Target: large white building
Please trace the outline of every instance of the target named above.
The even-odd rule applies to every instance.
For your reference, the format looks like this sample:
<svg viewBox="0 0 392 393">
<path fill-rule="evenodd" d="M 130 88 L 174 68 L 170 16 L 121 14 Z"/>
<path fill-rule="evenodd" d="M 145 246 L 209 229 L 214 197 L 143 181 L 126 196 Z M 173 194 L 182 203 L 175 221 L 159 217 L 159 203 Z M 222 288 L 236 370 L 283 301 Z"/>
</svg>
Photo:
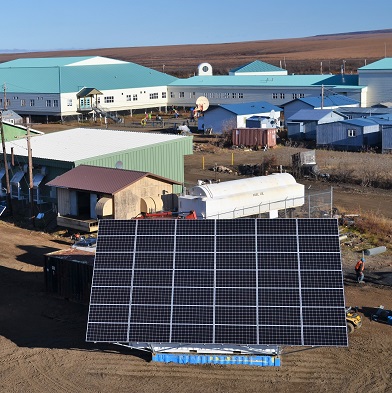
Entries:
<svg viewBox="0 0 392 393">
<path fill-rule="evenodd" d="M 229 75 L 213 75 L 212 67 L 207 63 L 200 64 L 198 75 L 184 79 L 179 79 L 161 72 L 129 62 L 97 56 L 80 57 L 34 58 L 18 59 L 0 64 L 0 78 L 4 84 L 6 94 L 0 98 L 0 106 L 14 111 L 25 118 L 41 115 L 60 118 L 85 114 L 89 116 L 114 116 L 131 113 L 135 111 L 165 110 L 169 107 L 194 107 L 198 97 L 203 96 L 209 100 L 210 105 L 237 104 L 247 102 L 264 101 L 274 105 L 280 106 L 294 99 L 318 95 L 327 90 L 331 93 L 344 95 L 360 102 L 362 107 L 392 100 L 388 87 L 392 79 L 392 58 L 384 59 L 359 69 L 357 75 L 288 75 L 286 70 L 257 61 L 248 64 L 230 71 Z"/>
<path fill-rule="evenodd" d="M 361 104 L 362 107 L 369 107 L 384 102 L 392 102 L 392 58 L 385 58 L 365 66 L 358 69 L 359 83 L 361 85 L 366 86 L 366 93 L 363 97 Z"/>
</svg>

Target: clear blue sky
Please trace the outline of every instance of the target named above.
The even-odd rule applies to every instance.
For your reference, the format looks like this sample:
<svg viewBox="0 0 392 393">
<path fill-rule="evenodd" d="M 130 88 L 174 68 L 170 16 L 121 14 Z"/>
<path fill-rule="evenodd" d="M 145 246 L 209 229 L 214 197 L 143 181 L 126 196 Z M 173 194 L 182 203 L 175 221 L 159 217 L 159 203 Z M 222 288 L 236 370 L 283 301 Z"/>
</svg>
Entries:
<svg viewBox="0 0 392 393">
<path fill-rule="evenodd" d="M 1 52 L 11 50 L 39 50 L 78 49 L 147 46 L 161 46 L 183 44 L 207 44 L 304 37 L 345 32 L 386 29 L 391 28 L 392 0 L 330 0 L 326 2 L 314 0 L 279 0 L 275 1 L 251 0 L 212 0 L 208 1 L 164 0 L 70 0 L 66 1 L 46 0 L 20 0 L 5 7 L 10 9 L 2 13 L 1 23 L 2 29 Z"/>
</svg>

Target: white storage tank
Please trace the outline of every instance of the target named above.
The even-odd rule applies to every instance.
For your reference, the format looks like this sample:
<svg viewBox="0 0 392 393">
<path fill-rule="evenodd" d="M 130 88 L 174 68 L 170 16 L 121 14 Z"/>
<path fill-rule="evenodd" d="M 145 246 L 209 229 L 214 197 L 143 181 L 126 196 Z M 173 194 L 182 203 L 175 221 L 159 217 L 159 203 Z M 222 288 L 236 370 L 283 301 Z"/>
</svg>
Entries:
<svg viewBox="0 0 392 393">
<path fill-rule="evenodd" d="M 303 206 L 305 197 L 305 192 L 304 185 L 297 183 L 294 177 L 287 173 L 277 173 L 272 175 L 249 178 L 218 183 L 198 185 L 193 187 L 189 190 L 190 195 L 179 196 L 179 211 L 189 211 L 193 210 L 196 212 L 198 219 L 230 219 L 250 216 L 268 212 L 271 219 L 278 216 L 278 211 L 290 208 Z"/>
</svg>

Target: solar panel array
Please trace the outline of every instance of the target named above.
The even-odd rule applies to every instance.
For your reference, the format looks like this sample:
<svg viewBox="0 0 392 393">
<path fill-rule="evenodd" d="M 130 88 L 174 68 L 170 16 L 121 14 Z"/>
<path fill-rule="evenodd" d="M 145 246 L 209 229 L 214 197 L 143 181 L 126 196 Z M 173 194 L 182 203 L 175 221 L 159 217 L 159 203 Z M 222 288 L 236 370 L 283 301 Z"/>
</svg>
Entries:
<svg viewBox="0 0 392 393">
<path fill-rule="evenodd" d="M 209 220 L 160 220 L 100 220 L 87 329 L 86 341 L 128 343 L 132 342 L 169 343 L 265 345 L 347 346 L 344 296 L 338 225 L 336 219 L 273 219 Z"/>
</svg>

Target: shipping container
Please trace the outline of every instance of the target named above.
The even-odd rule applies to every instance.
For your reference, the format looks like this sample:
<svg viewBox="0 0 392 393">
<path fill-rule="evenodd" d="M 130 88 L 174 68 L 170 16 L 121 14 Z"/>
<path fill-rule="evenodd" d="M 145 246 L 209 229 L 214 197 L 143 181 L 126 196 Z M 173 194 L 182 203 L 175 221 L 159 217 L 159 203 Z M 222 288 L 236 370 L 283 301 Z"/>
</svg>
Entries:
<svg viewBox="0 0 392 393">
<path fill-rule="evenodd" d="M 58 251 L 45 255 L 44 270 L 44 275 L 46 291 L 66 299 L 80 303 L 85 304 L 89 303 L 93 271 L 94 257 L 95 253 L 72 248 L 72 249 Z"/>
<path fill-rule="evenodd" d="M 271 148 L 276 146 L 276 129 L 266 128 L 237 128 L 232 131 L 232 144 L 235 146 L 241 146 L 261 148 Z"/>
</svg>

